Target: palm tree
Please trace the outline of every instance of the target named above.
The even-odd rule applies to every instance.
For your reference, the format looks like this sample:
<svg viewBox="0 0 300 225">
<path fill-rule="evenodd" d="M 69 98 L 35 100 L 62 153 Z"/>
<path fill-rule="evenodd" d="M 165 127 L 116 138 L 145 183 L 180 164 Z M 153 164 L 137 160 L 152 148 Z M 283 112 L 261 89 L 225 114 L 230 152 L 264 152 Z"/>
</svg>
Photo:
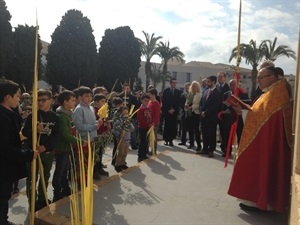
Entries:
<svg viewBox="0 0 300 225">
<path fill-rule="evenodd" d="M 165 81 L 171 77 L 169 73 L 169 71 L 166 75 L 166 76 L 163 75 L 161 69 L 162 64 L 160 64 L 159 68 L 157 68 L 157 64 L 153 63 L 152 66 L 150 77 L 150 78 L 153 83 L 154 88 L 156 88 L 158 84 Z"/>
<path fill-rule="evenodd" d="M 146 42 L 143 41 L 139 39 L 138 40 L 140 44 L 142 55 L 145 57 L 146 61 L 145 65 L 146 83 L 146 88 L 148 87 L 150 83 L 151 65 L 151 58 L 155 55 L 157 54 L 157 41 L 163 37 L 159 36 L 157 37 L 153 36 L 155 35 L 153 32 L 151 36 L 147 33 L 143 31 L 144 34 L 146 39 Z"/>
<path fill-rule="evenodd" d="M 282 56 L 290 57 L 296 60 L 296 55 L 295 53 L 289 46 L 285 45 L 280 45 L 276 47 L 277 39 L 277 37 L 275 37 L 273 42 L 270 40 L 264 40 L 262 43 L 264 50 L 264 55 L 266 60 L 269 60 L 274 61 L 278 58 Z"/>
<path fill-rule="evenodd" d="M 170 48 L 170 44 L 168 40 L 167 42 L 163 43 L 164 42 L 160 42 L 157 48 L 158 55 L 162 58 L 163 62 L 163 68 L 162 75 L 166 77 L 167 77 L 168 70 L 167 65 L 169 60 L 173 60 L 172 61 L 175 59 L 181 62 L 182 63 L 184 63 L 184 53 L 180 51 L 178 47 L 174 47 Z M 162 90 L 164 90 L 165 86 L 165 80 L 163 80 L 162 86 Z"/>
<path fill-rule="evenodd" d="M 252 81 L 252 86 L 251 95 L 255 92 L 256 88 L 256 79 L 258 71 L 257 72 L 257 67 L 264 56 L 264 48 L 262 44 L 257 48 L 256 41 L 255 41 L 251 39 L 248 45 L 243 43 L 240 46 L 240 57 L 245 59 L 245 63 L 248 64 L 250 64 L 252 67 L 251 75 Z M 230 63 L 233 58 L 236 58 L 237 48 L 236 46 L 234 49 L 233 48 L 229 60 Z"/>
<path fill-rule="evenodd" d="M 252 79 L 252 87 L 251 94 L 255 93 L 256 87 L 256 79 L 258 71 L 257 72 L 257 67 L 263 58 L 267 60 L 275 61 L 277 59 L 282 56 L 291 57 L 296 60 L 296 56 L 295 53 L 289 46 L 285 45 L 280 45 L 276 47 L 277 37 L 275 37 L 273 42 L 269 40 L 265 40 L 264 39 L 257 49 L 256 45 L 256 41 L 251 40 L 248 44 L 241 44 L 240 49 L 240 56 L 241 58 L 245 58 L 245 63 L 247 64 L 251 64 L 252 68 L 252 73 L 251 71 Z M 232 51 L 229 61 L 230 63 L 233 58 L 236 58 L 237 47 L 235 47 Z"/>
</svg>

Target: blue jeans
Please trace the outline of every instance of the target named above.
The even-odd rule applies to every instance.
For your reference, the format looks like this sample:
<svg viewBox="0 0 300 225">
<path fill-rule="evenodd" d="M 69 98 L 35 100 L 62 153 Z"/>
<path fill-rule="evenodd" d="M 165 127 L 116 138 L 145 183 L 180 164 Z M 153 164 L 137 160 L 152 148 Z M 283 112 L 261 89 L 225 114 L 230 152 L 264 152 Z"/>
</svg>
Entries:
<svg viewBox="0 0 300 225">
<path fill-rule="evenodd" d="M 56 162 L 55 169 L 53 177 L 52 183 L 54 190 L 54 196 L 61 196 L 63 195 L 63 191 L 69 189 L 68 174 L 69 169 L 70 171 L 70 154 L 69 152 L 67 153 L 62 152 L 60 153 L 55 154 L 55 158 Z"/>
</svg>

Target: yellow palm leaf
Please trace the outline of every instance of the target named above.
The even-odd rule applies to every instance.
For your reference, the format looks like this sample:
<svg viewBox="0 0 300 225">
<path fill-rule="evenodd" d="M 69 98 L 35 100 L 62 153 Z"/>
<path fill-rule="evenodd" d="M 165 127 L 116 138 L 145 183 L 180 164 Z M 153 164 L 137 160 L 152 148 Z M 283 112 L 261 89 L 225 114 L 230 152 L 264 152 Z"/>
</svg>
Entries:
<svg viewBox="0 0 300 225">
<path fill-rule="evenodd" d="M 149 128 L 149 129 L 147 133 L 149 144 L 150 148 L 151 146 L 152 155 L 155 155 L 155 140 L 156 142 L 155 133 L 155 129 L 153 125 Z"/>
<path fill-rule="evenodd" d="M 100 120 L 105 119 L 108 117 L 109 112 L 108 108 L 108 104 L 106 103 L 98 110 L 97 115 L 98 115 Z"/>
</svg>

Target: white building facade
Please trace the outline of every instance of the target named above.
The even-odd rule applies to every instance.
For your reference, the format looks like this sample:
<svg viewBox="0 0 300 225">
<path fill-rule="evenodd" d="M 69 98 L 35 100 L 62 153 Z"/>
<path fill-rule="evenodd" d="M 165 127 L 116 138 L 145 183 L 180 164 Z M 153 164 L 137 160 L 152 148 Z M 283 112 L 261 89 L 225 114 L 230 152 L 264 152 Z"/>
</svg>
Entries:
<svg viewBox="0 0 300 225">
<path fill-rule="evenodd" d="M 183 90 L 184 84 L 188 82 L 196 81 L 201 82 L 201 80 L 212 75 L 218 76 L 217 75 L 220 70 L 226 74 L 226 82 L 229 82 L 233 77 L 234 72 L 229 71 L 231 65 L 221 64 L 213 64 L 209 62 L 197 62 L 193 61 L 185 64 L 176 63 L 172 63 L 168 64 L 168 70 L 171 76 L 177 79 L 177 88 Z M 240 87 L 244 88 L 250 96 L 252 82 L 251 81 L 251 69 L 240 68 L 241 74 Z M 138 76 L 142 79 L 142 85 L 145 91 L 146 89 L 145 87 L 146 83 L 145 66 L 145 62 L 141 62 L 141 65 Z M 156 88 L 160 92 L 162 88 L 162 84 L 158 84 Z M 168 81 L 166 81 L 166 87 L 169 87 Z M 150 84 L 154 84 L 153 83 L 150 79 Z M 159 66 L 157 64 L 157 69 Z"/>
</svg>

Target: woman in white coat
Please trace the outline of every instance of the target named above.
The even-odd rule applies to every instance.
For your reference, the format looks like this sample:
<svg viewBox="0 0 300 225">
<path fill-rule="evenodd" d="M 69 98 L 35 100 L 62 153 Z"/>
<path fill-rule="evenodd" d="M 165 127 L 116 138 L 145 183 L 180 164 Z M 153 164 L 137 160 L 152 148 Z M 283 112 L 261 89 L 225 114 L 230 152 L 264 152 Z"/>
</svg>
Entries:
<svg viewBox="0 0 300 225">
<path fill-rule="evenodd" d="M 199 106 L 202 95 L 199 82 L 195 81 L 193 81 L 190 86 L 185 105 L 186 114 L 187 118 L 187 129 L 189 133 L 189 136 L 190 144 L 187 149 L 191 149 L 196 146 L 194 146 L 194 140 L 196 140 L 197 146 L 196 152 L 201 150 L 200 131 L 200 115 Z"/>
</svg>

